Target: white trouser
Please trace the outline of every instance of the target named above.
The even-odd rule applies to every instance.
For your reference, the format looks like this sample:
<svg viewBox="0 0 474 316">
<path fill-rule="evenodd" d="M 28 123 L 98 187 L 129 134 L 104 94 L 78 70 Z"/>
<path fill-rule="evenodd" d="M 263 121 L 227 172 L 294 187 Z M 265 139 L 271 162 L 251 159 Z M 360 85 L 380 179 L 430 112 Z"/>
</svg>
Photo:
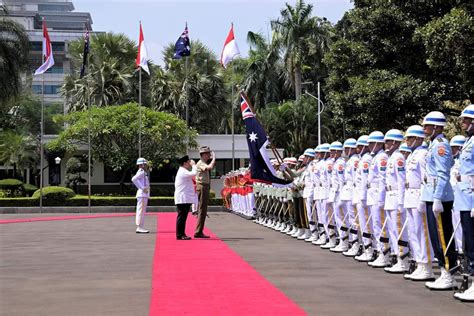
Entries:
<svg viewBox="0 0 474 316">
<path fill-rule="evenodd" d="M 327 200 L 317 200 L 317 206 L 318 222 L 323 225 L 327 236 L 329 236 L 329 230 L 327 226 L 328 225 L 327 220 L 328 222 L 327 213 Z"/>
<path fill-rule="evenodd" d="M 346 224 L 349 229 L 351 228 L 355 228 L 356 226 L 354 222 L 356 217 L 355 214 L 355 209 L 353 204 L 352 201 L 343 201 L 344 214 L 348 214 L 346 217 Z M 349 233 L 349 241 L 353 241 L 357 240 L 357 234 L 352 234 L 349 230 L 348 235 Z"/>
<path fill-rule="evenodd" d="M 307 215 L 308 220 L 310 224 L 309 225 L 311 232 L 315 231 L 316 227 L 316 225 L 310 223 L 314 223 L 314 219 L 313 212 L 314 212 L 313 205 L 313 197 L 311 194 L 310 196 L 304 199 L 306 207 Z"/>
<path fill-rule="evenodd" d="M 148 197 L 137 197 L 136 217 L 136 225 L 142 227 L 143 227 L 144 223 L 144 219 L 146 211 L 146 209 L 148 201 Z"/>
<path fill-rule="evenodd" d="M 370 213 L 372 217 L 372 227 L 374 244 L 374 248 L 379 250 L 381 252 L 385 251 L 384 250 L 384 243 L 380 241 L 380 237 L 382 236 L 382 228 L 384 220 L 383 208 L 384 202 L 380 202 L 376 204 L 369 206 L 370 210 Z"/>
<path fill-rule="evenodd" d="M 367 205 L 366 200 L 360 200 L 356 205 L 357 210 L 358 214 L 359 228 L 360 235 L 362 236 L 363 232 L 368 233 L 371 231 L 373 231 L 372 226 L 372 222 L 367 223 L 367 219 L 368 219 L 366 215 Z M 371 244 L 371 239 L 366 237 L 362 237 L 363 245 L 367 245 Z"/>
<path fill-rule="evenodd" d="M 387 218 L 388 216 L 386 227 L 386 231 L 388 232 L 390 248 L 391 248 L 391 254 L 397 255 L 401 255 L 407 253 L 408 251 L 407 247 L 400 247 L 400 251 L 398 244 L 398 237 L 405 222 L 406 218 L 406 211 L 403 207 L 401 210 L 385 210 Z M 407 232 L 407 228 L 405 227 L 400 239 L 400 240 L 404 241 L 408 241 L 407 239 L 408 234 Z"/>
<path fill-rule="evenodd" d="M 431 263 L 432 260 L 431 255 L 433 253 L 431 249 L 431 244 L 428 237 L 427 230 L 426 214 L 421 212 L 416 208 L 407 208 L 408 226 L 408 239 L 410 247 L 413 253 L 414 260 L 418 263 Z"/>
<path fill-rule="evenodd" d="M 453 230 L 456 229 L 454 233 L 455 237 L 454 238 L 456 251 L 460 252 L 461 251 L 463 250 L 463 233 L 461 225 L 459 222 L 460 220 L 460 211 L 457 211 L 453 209 L 452 212 L 452 220 Z"/>
<path fill-rule="evenodd" d="M 254 211 L 255 205 L 255 198 L 253 193 L 249 193 L 248 196 L 249 212 L 249 216 L 255 216 L 255 209 Z"/>
<path fill-rule="evenodd" d="M 333 208 L 335 221 L 337 229 L 340 235 L 339 237 L 345 237 L 347 236 L 347 232 L 341 230 L 341 227 L 344 226 L 349 227 L 344 220 L 345 215 L 346 217 L 346 210 L 344 206 L 344 202 L 340 200 L 338 194 L 336 194 L 335 200 L 333 204 Z"/>
</svg>

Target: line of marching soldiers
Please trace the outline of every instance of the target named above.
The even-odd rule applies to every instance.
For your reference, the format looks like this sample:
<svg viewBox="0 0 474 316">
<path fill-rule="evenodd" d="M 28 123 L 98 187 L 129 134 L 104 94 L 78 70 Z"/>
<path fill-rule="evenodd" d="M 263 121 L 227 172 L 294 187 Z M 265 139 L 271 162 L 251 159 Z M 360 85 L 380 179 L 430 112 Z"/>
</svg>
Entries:
<svg viewBox="0 0 474 316">
<path fill-rule="evenodd" d="M 463 275 L 462 289 L 454 294 L 456 298 L 465 301 L 474 301 L 474 285 L 468 286 L 469 276 L 474 275 L 474 217 L 473 200 L 474 178 L 474 105 L 470 105 L 461 113 L 461 125 L 468 137 L 460 135 L 453 137 L 450 142 L 442 135 L 447 118 L 440 112 L 431 112 L 423 119 L 423 126 L 415 125 L 408 128 L 404 135 L 399 130 L 393 129 L 384 134 L 379 131 L 340 143 L 322 144 L 314 149 L 307 149 L 298 161 L 294 158 L 285 158 L 284 163 L 275 166 L 279 176 L 295 180 L 289 185 L 271 185 L 255 182 L 253 186 L 257 215 L 256 222 L 305 241 L 344 255 L 390 273 L 403 273 L 406 280 L 424 281 L 427 288 L 434 290 L 456 289 L 455 272 Z M 437 261 L 442 275 L 436 278 L 431 266 Z M 429 138 L 429 144 L 424 143 L 425 137 Z"/>
</svg>

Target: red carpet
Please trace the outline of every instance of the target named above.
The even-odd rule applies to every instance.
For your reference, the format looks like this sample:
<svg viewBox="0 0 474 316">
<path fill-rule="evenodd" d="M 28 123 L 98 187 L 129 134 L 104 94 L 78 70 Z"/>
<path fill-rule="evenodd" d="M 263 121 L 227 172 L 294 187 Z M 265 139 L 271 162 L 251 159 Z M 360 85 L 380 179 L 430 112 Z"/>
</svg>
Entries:
<svg viewBox="0 0 474 316">
<path fill-rule="evenodd" d="M 305 315 L 304 311 L 261 275 L 210 231 L 206 229 L 206 234 L 211 235 L 211 239 L 195 239 L 188 241 L 175 240 L 175 227 L 176 213 L 159 213 L 158 218 L 158 225 L 153 267 L 150 315 L 257 315 L 261 316 L 272 315 Z M 192 236 L 196 221 L 195 217 L 190 215 L 187 222 L 187 235 Z"/>
<path fill-rule="evenodd" d="M 0 220 L 0 224 L 4 224 L 23 223 L 27 222 L 48 221 L 60 221 L 64 220 L 87 219 L 99 218 L 118 217 L 124 217 L 135 216 L 135 213 L 116 213 L 112 214 L 102 214 L 80 215 L 58 216 L 41 217 L 33 218 L 22 218 L 16 219 Z M 146 216 L 153 215 L 157 215 L 157 213 L 147 213 Z"/>
</svg>

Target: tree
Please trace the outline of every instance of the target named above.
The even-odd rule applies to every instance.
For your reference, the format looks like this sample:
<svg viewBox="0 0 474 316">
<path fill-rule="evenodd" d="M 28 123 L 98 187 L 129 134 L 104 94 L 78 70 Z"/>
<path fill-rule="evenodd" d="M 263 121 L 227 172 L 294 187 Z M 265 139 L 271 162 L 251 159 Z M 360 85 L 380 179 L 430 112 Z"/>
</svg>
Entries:
<svg viewBox="0 0 474 316">
<path fill-rule="evenodd" d="M 278 147 L 286 148 L 286 155 L 299 155 L 308 147 L 313 148 L 317 146 L 318 134 L 317 128 L 318 124 L 317 107 L 317 102 L 313 99 L 303 95 L 299 100 L 293 101 L 293 100 L 285 102 L 280 105 L 276 104 L 270 104 L 264 109 L 258 112 L 258 118 L 262 120 L 271 141 Z M 334 133 L 326 112 L 323 112 L 321 120 L 322 124 L 321 132 L 322 138 L 322 142 L 332 141 Z"/>
<path fill-rule="evenodd" d="M 73 189 L 74 192 L 78 193 L 78 186 L 87 182 L 83 177 L 82 179 L 81 173 L 85 173 L 88 172 L 88 165 L 86 159 L 82 158 L 72 157 L 67 160 L 66 167 L 65 185 L 69 188 Z"/>
<path fill-rule="evenodd" d="M 26 133 L 13 130 L 6 130 L 0 133 L 0 162 L 6 166 L 13 166 L 13 178 L 18 177 L 23 180 L 27 177 L 23 173 L 26 168 L 35 167 L 39 159 L 39 155 L 36 150 L 39 146 L 39 142 L 31 135 Z M 16 174 L 18 169 L 21 174 Z"/>
<path fill-rule="evenodd" d="M 474 97 L 474 81 L 473 77 L 474 69 L 474 56 L 471 49 L 474 45 L 474 18 L 465 8 L 453 8 L 450 12 L 443 16 L 433 20 L 415 31 L 415 38 L 421 40 L 426 50 L 426 64 L 435 74 L 433 78 L 442 91 L 443 99 L 448 100 L 461 100 Z"/>
<path fill-rule="evenodd" d="M 164 50 L 165 70 L 157 69 L 151 78 L 150 89 L 151 96 L 150 102 L 153 109 L 173 113 L 184 119 L 186 118 L 186 106 L 189 110 L 189 124 L 201 133 L 215 133 L 221 130 L 216 122 L 220 122 L 228 107 L 225 96 L 224 82 L 216 56 L 204 45 L 198 41 L 191 41 L 192 52 L 190 56 L 179 60 L 172 59 L 174 52 L 174 44 L 168 45 Z"/>
<path fill-rule="evenodd" d="M 93 34 L 90 39 L 90 48 L 88 72 L 82 79 L 79 75 L 83 59 L 84 40 L 80 39 L 73 41 L 69 44 L 69 50 L 72 57 L 72 64 L 73 72 L 65 77 L 61 92 L 65 98 L 70 111 L 83 110 L 88 103 L 89 94 L 90 96 L 91 105 L 102 106 L 122 104 L 134 100 L 138 100 L 138 75 L 134 74 L 135 68 L 135 60 L 137 52 L 136 44 L 123 34 L 103 33 L 98 34 Z M 143 78 L 145 87 L 148 79 L 146 74 Z"/>
<path fill-rule="evenodd" d="M 129 103 L 121 106 L 94 107 L 90 111 L 91 151 L 93 158 L 102 161 L 105 165 L 122 174 L 120 182 L 123 192 L 125 177 L 130 169 L 134 168 L 138 153 L 138 139 L 139 125 L 138 114 L 139 110 L 137 103 Z M 142 107 L 142 156 L 156 164 L 166 159 L 173 158 L 185 152 L 187 147 L 196 146 L 195 138 L 197 134 L 194 129 L 189 129 L 184 121 L 171 114 L 156 111 Z M 86 145 L 88 138 L 89 112 L 76 112 L 65 115 L 63 119 L 69 126 L 57 137 L 59 138 L 47 144 L 48 150 L 64 149 L 68 152 L 73 152 L 81 145 Z"/>
<path fill-rule="evenodd" d="M 25 30 L 21 25 L 6 17 L 8 14 L 5 4 L 0 4 L 0 103 L 2 103 L 17 95 L 21 90 L 22 85 L 21 80 L 21 73 L 28 70 L 28 55 L 30 47 L 28 36 Z"/>
<path fill-rule="evenodd" d="M 271 21 L 272 28 L 274 32 L 273 37 L 275 45 L 283 48 L 285 65 L 287 70 L 290 75 L 290 79 L 297 99 L 301 97 L 302 88 L 303 68 L 310 64 L 305 64 L 305 61 L 309 61 L 308 55 L 312 54 L 317 56 L 321 59 L 328 47 L 330 37 L 327 19 L 325 20 L 311 16 L 313 7 L 302 0 L 297 0 L 296 5 L 293 7 L 287 3 L 285 9 L 281 10 L 281 17 L 276 20 Z"/>
</svg>

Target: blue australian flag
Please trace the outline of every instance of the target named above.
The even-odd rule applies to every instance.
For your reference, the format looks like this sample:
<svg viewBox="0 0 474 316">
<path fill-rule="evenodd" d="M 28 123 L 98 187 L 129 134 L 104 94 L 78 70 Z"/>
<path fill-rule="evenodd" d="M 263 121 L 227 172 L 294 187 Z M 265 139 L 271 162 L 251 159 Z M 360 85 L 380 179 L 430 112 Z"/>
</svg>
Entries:
<svg viewBox="0 0 474 316">
<path fill-rule="evenodd" d="M 190 42 L 188 34 L 188 30 L 187 23 L 184 30 L 184 31 L 178 39 L 175 45 L 175 51 L 173 57 L 173 59 L 180 59 L 181 57 L 190 56 L 191 51 Z"/>
<path fill-rule="evenodd" d="M 287 181 L 276 176 L 275 171 L 269 160 L 266 147 L 269 143 L 269 141 L 265 131 L 256 118 L 249 105 L 245 97 L 241 94 L 241 110 L 245 127 L 246 129 L 247 142 L 249 150 L 251 175 L 252 179 L 261 180 L 268 182 L 282 184 L 288 184 L 292 181 Z"/>
</svg>

